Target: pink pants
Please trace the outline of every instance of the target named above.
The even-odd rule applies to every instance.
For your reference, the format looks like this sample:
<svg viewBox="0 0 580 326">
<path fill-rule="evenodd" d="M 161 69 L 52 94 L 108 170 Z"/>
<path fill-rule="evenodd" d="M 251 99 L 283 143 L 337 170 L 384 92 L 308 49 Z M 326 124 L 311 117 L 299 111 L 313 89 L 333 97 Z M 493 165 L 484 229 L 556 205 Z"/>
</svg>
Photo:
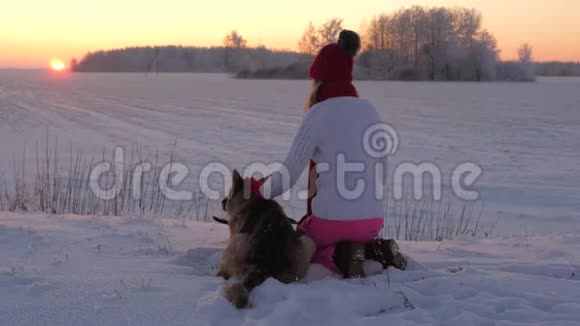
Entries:
<svg viewBox="0 0 580 326">
<path fill-rule="evenodd" d="M 339 272 L 333 261 L 334 250 L 337 243 L 344 241 L 349 241 L 367 243 L 372 241 L 377 238 L 382 227 L 383 223 L 383 218 L 374 218 L 361 220 L 341 221 L 329 220 L 310 215 L 306 217 L 299 226 L 298 230 L 309 236 L 316 243 L 316 251 L 311 262 L 320 264 L 335 272 Z"/>
</svg>

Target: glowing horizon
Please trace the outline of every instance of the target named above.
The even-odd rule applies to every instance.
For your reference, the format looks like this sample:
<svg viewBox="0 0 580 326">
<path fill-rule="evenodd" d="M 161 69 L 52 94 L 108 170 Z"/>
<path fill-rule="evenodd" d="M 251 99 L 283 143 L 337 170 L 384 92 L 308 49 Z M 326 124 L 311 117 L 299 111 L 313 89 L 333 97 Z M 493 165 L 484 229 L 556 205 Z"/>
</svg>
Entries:
<svg viewBox="0 0 580 326">
<path fill-rule="evenodd" d="M 50 69 L 54 70 L 55 71 L 62 71 L 68 68 L 67 67 L 67 66 L 62 60 L 58 59 L 54 59 L 50 61 Z"/>
<path fill-rule="evenodd" d="M 414 3 L 426 6 L 455 6 L 472 7 L 481 11 L 484 19 L 483 26 L 496 36 L 503 60 L 515 57 L 516 50 L 524 41 L 534 46 L 534 58 L 539 61 L 580 61 L 580 21 L 576 16 L 580 9 L 580 1 L 570 0 L 553 0 L 548 3 L 542 0 L 521 1 L 517 0 L 427 0 L 411 2 L 403 0 L 392 0 L 387 3 L 378 0 L 342 1 L 317 1 L 296 0 L 289 3 L 255 0 L 223 2 L 199 3 L 183 0 L 166 1 L 162 5 L 133 0 L 120 1 L 106 0 L 79 6 L 77 1 L 65 0 L 16 2 L 4 4 L 0 17 L 0 67 L 31 68 L 46 68 L 52 58 L 59 58 L 67 64 L 72 57 L 79 59 L 87 52 L 129 46 L 165 45 L 202 46 L 220 45 L 225 34 L 235 28 L 247 39 L 250 46 L 261 45 L 278 49 L 294 49 L 309 20 L 317 25 L 332 17 L 344 18 L 344 28 L 360 30 L 361 23 L 382 12 L 390 12 L 402 7 L 408 7 Z"/>
</svg>

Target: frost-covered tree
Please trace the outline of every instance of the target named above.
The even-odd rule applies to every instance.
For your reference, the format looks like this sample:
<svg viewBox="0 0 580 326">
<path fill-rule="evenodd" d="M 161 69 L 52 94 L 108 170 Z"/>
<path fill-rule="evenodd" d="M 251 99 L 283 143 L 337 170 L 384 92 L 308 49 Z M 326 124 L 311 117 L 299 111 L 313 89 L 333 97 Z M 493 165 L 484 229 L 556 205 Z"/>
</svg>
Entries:
<svg viewBox="0 0 580 326">
<path fill-rule="evenodd" d="M 227 72 L 235 72 L 240 70 L 246 63 L 250 59 L 246 57 L 246 52 L 242 50 L 246 48 L 247 42 L 236 30 L 233 30 L 224 37 L 223 44 L 225 48 L 224 53 L 224 65 Z"/>
<path fill-rule="evenodd" d="M 445 68 L 446 58 L 449 52 L 448 50 L 455 41 L 454 30 L 454 18 L 452 12 L 446 8 L 440 7 L 436 7 L 428 10 L 427 15 L 427 41 L 423 48 L 428 75 L 428 79 L 435 80 L 445 79 Z"/>
<path fill-rule="evenodd" d="M 504 80 L 523 81 L 536 81 L 536 66 L 533 62 L 533 50 L 531 45 L 526 43 L 516 50 L 517 60 L 515 61 L 501 62 L 497 67 L 499 78 Z"/>
<path fill-rule="evenodd" d="M 535 72 L 535 67 L 533 63 L 533 49 L 531 45 L 525 42 L 517 51 L 519 65 L 520 65 L 525 77 L 524 79 L 527 80 L 532 81 L 536 79 Z"/>
<path fill-rule="evenodd" d="M 410 10 L 408 9 L 400 9 L 394 13 L 392 18 L 389 20 L 388 25 L 389 33 L 392 40 L 391 43 L 394 51 L 394 58 L 401 66 L 405 66 L 411 63 L 411 54 L 413 43 L 413 23 Z"/>
<path fill-rule="evenodd" d="M 317 31 L 311 21 L 309 23 L 302 35 L 298 43 L 298 48 L 301 53 L 312 55 L 315 55 L 318 50 L 320 46 L 318 35 Z"/>
<path fill-rule="evenodd" d="M 331 18 L 321 25 L 318 30 L 318 43 L 322 46 L 338 41 L 339 34 L 342 30 L 342 24 L 343 20 L 338 18 Z"/>
<path fill-rule="evenodd" d="M 224 47 L 229 48 L 245 48 L 247 45 L 247 41 L 235 30 L 233 30 L 225 36 L 223 41 Z"/>
<path fill-rule="evenodd" d="M 422 45 L 426 43 L 428 31 L 428 23 L 427 19 L 428 17 L 426 11 L 423 7 L 417 5 L 413 5 L 409 10 L 410 19 L 412 27 L 411 35 L 412 41 L 412 61 L 416 66 L 421 59 L 421 51 Z"/>
<path fill-rule="evenodd" d="M 528 64 L 532 62 L 533 60 L 533 49 L 531 45 L 527 43 L 525 43 L 520 47 L 519 47 L 517 51 L 518 59 L 519 62 L 524 64 Z"/>
<path fill-rule="evenodd" d="M 476 36 L 474 44 L 472 46 L 472 54 L 476 71 L 476 80 L 480 81 L 483 80 L 494 80 L 496 77 L 496 66 L 499 52 L 497 48 L 497 41 L 493 35 L 487 30 L 483 30 Z"/>
<path fill-rule="evenodd" d="M 390 35 L 388 35 L 389 31 L 387 27 L 390 16 L 382 14 L 371 19 L 362 35 L 362 44 L 363 50 L 369 50 L 373 51 L 386 49 L 390 47 Z"/>
<path fill-rule="evenodd" d="M 455 17 L 454 22 L 455 32 L 460 41 L 464 47 L 470 46 L 474 41 L 481 28 L 482 22 L 482 16 L 480 12 L 475 9 L 465 8 L 457 8 L 452 11 Z"/>
<path fill-rule="evenodd" d="M 497 60 L 497 45 L 492 34 L 482 29 L 482 16 L 476 9 L 439 7 L 429 8 L 415 5 L 409 8 L 403 8 L 389 14 L 382 14 L 372 19 L 367 25 L 362 40 L 369 44 L 364 45 L 360 63 L 370 71 L 388 69 L 388 73 L 380 73 L 387 78 L 402 79 L 459 80 L 482 80 L 492 79 L 494 75 L 494 66 Z M 380 56 L 389 62 L 381 62 Z"/>
<path fill-rule="evenodd" d="M 317 29 L 310 21 L 303 33 L 298 43 L 298 50 L 304 54 L 315 55 L 320 48 L 330 43 L 337 42 L 339 34 L 342 30 L 342 19 L 333 18 L 328 20 L 319 27 Z"/>
</svg>

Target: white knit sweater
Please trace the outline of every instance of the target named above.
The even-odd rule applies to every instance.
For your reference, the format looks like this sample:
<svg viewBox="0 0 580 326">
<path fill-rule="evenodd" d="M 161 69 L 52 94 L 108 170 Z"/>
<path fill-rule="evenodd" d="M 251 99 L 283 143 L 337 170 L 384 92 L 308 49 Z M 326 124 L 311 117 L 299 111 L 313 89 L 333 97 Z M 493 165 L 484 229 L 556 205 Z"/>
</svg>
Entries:
<svg viewBox="0 0 580 326">
<path fill-rule="evenodd" d="M 381 122 L 380 116 L 372 104 L 366 100 L 352 97 L 337 97 L 315 104 L 305 116 L 292 143 L 290 150 L 283 164 L 287 171 L 285 178 L 282 173 L 274 173 L 259 190 L 265 198 L 274 198 L 289 190 L 296 182 L 307 166 L 311 158 L 316 162 L 319 175 L 317 182 L 317 193 L 312 202 L 312 212 L 315 216 L 332 220 L 353 220 L 382 217 L 384 213 L 384 199 L 380 192 L 375 191 L 377 185 L 383 186 L 386 166 L 384 158 L 376 158 L 368 154 L 363 146 L 364 136 L 368 128 Z M 365 170 L 354 172 L 340 172 L 347 170 L 351 170 L 349 166 L 356 162 Z M 359 195 L 355 190 L 359 187 Z"/>
</svg>

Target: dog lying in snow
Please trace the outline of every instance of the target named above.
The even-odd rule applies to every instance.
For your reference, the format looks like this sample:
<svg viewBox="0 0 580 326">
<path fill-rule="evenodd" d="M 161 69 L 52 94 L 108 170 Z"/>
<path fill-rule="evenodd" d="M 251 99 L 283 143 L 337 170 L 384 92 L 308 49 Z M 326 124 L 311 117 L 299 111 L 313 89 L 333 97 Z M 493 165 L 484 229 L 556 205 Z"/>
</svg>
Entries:
<svg viewBox="0 0 580 326">
<path fill-rule="evenodd" d="M 250 188 L 238 172 L 234 169 L 232 187 L 227 197 L 222 202 L 223 209 L 229 215 L 227 220 L 215 218 L 218 222 L 228 225 L 230 232 L 230 238 L 221 259 L 217 275 L 226 279 L 234 278 L 236 282 L 225 287 L 225 297 L 239 309 L 248 307 L 250 292 L 268 278 L 272 277 L 284 283 L 288 283 L 302 280 L 305 276 L 315 249 L 315 244 L 308 236 L 302 235 L 295 231 L 290 219 L 284 212 L 281 206 L 275 200 L 268 200 L 252 195 L 244 197 L 244 187 Z"/>
</svg>

